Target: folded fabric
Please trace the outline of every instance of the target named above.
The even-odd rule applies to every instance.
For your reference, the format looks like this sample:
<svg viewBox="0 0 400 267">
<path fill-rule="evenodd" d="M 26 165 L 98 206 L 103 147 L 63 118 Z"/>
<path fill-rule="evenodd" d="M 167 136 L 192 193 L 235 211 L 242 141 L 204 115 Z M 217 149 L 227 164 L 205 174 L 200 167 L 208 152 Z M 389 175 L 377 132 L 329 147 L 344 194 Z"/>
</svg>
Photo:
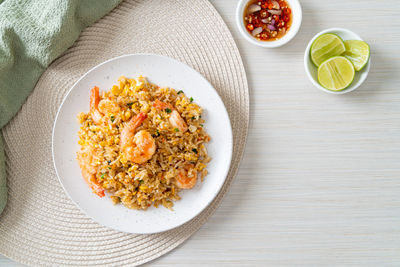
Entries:
<svg viewBox="0 0 400 267">
<path fill-rule="evenodd" d="M 0 0 L 0 129 L 4 126 L 19 110 L 34 87 L 40 76 L 49 64 L 73 44 L 83 29 L 96 21 L 113 9 L 122 0 L 4 0 Z M 5 162 L 3 139 L 0 135 L 0 214 L 6 205 L 7 197 Z"/>
</svg>

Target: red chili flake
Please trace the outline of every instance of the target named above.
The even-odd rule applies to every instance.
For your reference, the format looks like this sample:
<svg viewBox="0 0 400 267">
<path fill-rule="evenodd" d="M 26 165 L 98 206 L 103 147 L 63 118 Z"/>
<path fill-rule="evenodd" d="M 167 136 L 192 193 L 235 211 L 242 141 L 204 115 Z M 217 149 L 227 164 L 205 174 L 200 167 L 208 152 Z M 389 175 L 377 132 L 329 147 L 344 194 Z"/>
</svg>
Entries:
<svg viewBox="0 0 400 267">
<path fill-rule="evenodd" d="M 284 22 L 288 22 L 290 18 L 288 17 L 290 16 L 285 15 L 284 17 L 283 15 L 283 20 Z"/>
<path fill-rule="evenodd" d="M 259 27 L 261 26 L 261 23 L 260 18 L 259 20 L 256 16 L 252 23 L 254 25 L 252 26 Z"/>
<path fill-rule="evenodd" d="M 265 2 L 262 2 L 261 7 L 263 9 L 267 9 L 268 8 L 268 4 L 265 0 Z"/>
<path fill-rule="evenodd" d="M 284 1 L 279 1 L 279 4 L 281 9 L 287 7 L 287 3 Z"/>
<path fill-rule="evenodd" d="M 247 29 L 251 31 L 255 29 L 254 28 L 253 24 L 248 24 L 247 27 Z"/>
</svg>

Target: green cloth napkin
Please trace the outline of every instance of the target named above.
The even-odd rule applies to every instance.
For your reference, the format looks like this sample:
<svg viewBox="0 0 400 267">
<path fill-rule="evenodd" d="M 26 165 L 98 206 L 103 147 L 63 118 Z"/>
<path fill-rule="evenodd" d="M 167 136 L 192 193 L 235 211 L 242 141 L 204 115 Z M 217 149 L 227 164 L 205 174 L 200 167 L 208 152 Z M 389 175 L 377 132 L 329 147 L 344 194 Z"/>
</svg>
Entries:
<svg viewBox="0 0 400 267">
<path fill-rule="evenodd" d="M 122 0 L 0 0 L 0 129 L 4 126 L 19 110 L 34 87 L 40 76 L 49 64 L 73 44 L 83 29 L 99 19 L 114 8 Z M 0 138 L 0 214 L 6 205 L 7 195 L 4 148 L 2 135 Z"/>
</svg>

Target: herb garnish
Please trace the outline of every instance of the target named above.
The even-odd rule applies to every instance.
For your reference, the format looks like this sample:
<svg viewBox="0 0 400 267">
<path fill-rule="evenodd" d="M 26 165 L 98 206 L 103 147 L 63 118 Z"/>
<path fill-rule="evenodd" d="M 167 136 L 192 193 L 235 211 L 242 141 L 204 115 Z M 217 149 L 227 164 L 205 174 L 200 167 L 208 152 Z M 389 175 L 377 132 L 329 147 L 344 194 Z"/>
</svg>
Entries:
<svg viewBox="0 0 400 267">
<path fill-rule="evenodd" d="M 160 135 L 158 128 L 156 131 L 152 136 L 155 137 L 159 137 Z"/>
</svg>

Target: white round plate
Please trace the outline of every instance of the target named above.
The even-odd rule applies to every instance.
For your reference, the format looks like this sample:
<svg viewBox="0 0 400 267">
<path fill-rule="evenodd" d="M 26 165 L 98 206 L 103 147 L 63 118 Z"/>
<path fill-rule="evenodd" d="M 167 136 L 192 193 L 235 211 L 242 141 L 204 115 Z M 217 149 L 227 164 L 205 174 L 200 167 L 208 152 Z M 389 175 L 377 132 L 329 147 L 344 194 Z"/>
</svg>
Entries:
<svg viewBox="0 0 400 267">
<path fill-rule="evenodd" d="M 183 63 L 164 56 L 147 54 L 133 54 L 114 58 L 95 67 L 78 80 L 65 97 L 57 114 L 53 130 L 52 149 L 54 163 L 57 175 L 66 192 L 76 205 L 88 215 L 102 225 L 125 232 L 145 234 L 161 232 L 172 229 L 181 225 L 193 218 L 206 208 L 218 193 L 223 185 L 230 166 L 232 153 L 232 131 L 228 114 L 222 101 L 216 91 L 208 81 L 197 72 Z M 89 91 L 94 86 L 98 86 L 101 91 L 110 89 L 121 75 L 134 78 L 140 75 L 146 76 L 152 82 L 160 86 L 169 87 L 179 90 L 183 90 L 188 97 L 193 97 L 195 102 L 204 109 L 203 117 L 206 121 L 204 125 L 212 140 L 206 145 L 208 152 L 212 159 L 207 168 L 209 173 L 202 182 L 198 181 L 194 189 L 181 191 L 180 195 L 182 199 L 174 203 L 173 212 L 163 207 L 156 208 L 152 207 L 146 211 L 132 210 L 121 205 L 113 205 L 109 196 L 101 198 L 94 194 L 83 179 L 76 158 L 76 153 L 79 149 L 78 140 L 78 131 L 80 127 L 77 121 L 77 113 L 89 111 Z"/>
</svg>

